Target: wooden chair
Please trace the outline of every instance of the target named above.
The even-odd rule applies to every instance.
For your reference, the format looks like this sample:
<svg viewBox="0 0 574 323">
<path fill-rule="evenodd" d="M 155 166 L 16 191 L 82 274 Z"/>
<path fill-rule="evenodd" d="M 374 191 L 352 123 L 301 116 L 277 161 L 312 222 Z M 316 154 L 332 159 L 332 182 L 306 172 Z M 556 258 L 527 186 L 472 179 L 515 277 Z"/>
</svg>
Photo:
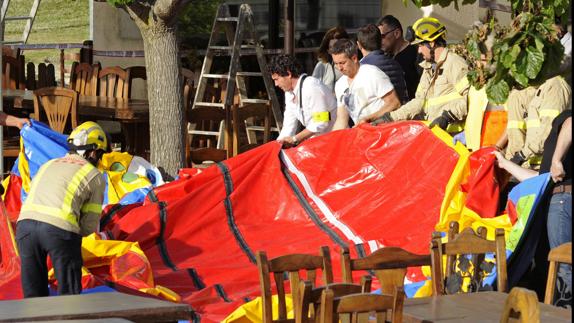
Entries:
<svg viewBox="0 0 574 323">
<path fill-rule="evenodd" d="M 102 96 L 112 98 L 129 98 L 129 78 L 128 71 L 122 68 L 117 66 L 107 67 L 101 69 L 98 73 L 98 96 Z"/>
<path fill-rule="evenodd" d="M 80 95 L 97 96 L 98 78 L 101 67 L 99 63 L 95 64 L 81 63 L 77 62 L 73 62 L 71 69 L 72 72 L 70 78 L 70 88 L 76 90 Z"/>
<path fill-rule="evenodd" d="M 77 111 L 78 93 L 75 91 L 70 89 L 59 87 L 49 87 L 40 89 L 34 91 L 34 113 L 37 120 L 42 121 L 44 115 L 46 116 L 49 127 L 60 133 L 67 133 L 76 128 L 78 123 L 77 116 Z"/>
<path fill-rule="evenodd" d="M 226 112 L 222 109 L 215 107 L 197 107 L 187 111 L 187 119 L 190 124 L 190 128 L 193 128 L 193 137 L 188 134 L 186 146 L 189 150 L 185 154 L 190 157 L 187 162 L 190 167 L 193 164 L 201 164 L 204 162 L 218 162 L 227 158 L 227 150 L 218 148 L 218 142 L 221 132 L 221 127 L 226 119 Z"/>
<path fill-rule="evenodd" d="M 514 287 L 511 290 L 506 300 L 500 323 L 507 323 L 512 321 L 509 319 L 518 319 L 523 323 L 540 323 L 540 308 L 537 295 L 535 292 L 524 288 Z"/>
<path fill-rule="evenodd" d="M 133 87 L 133 81 L 138 79 L 140 80 L 147 81 L 146 67 L 144 66 L 132 66 L 125 69 L 128 73 L 128 81 L 129 97 L 131 98 L 133 95 L 132 91 Z"/>
<path fill-rule="evenodd" d="M 25 81 L 21 76 L 24 70 L 24 57 L 20 55 L 20 58 L 13 57 L 11 56 L 3 55 L 2 60 L 2 69 L 3 75 L 2 84 L 2 88 L 7 89 L 25 89 Z"/>
<path fill-rule="evenodd" d="M 263 251 L 259 251 L 256 256 L 260 282 L 262 302 L 262 318 L 264 323 L 279 322 L 295 322 L 295 319 L 287 319 L 287 313 L 284 284 L 285 282 L 285 272 L 288 276 L 295 314 L 297 311 L 297 304 L 300 304 L 299 297 L 299 290 L 301 279 L 299 271 L 306 270 L 306 278 L 310 283 L 311 288 L 315 286 L 316 276 L 316 270 L 320 269 L 322 273 L 323 284 L 329 284 L 333 282 L 333 277 L 330 254 L 327 245 L 320 248 L 320 255 L 300 254 L 290 254 L 281 256 L 271 259 L 267 259 L 267 254 Z M 272 294 L 271 275 L 273 275 L 278 298 L 278 320 L 272 320 Z"/>
<path fill-rule="evenodd" d="M 450 223 L 451 229 L 448 236 L 455 236 L 446 243 L 442 242 L 440 236 L 434 233 L 431 242 L 431 254 L 432 268 L 431 272 L 433 291 L 434 295 L 454 294 L 462 291 L 465 277 L 471 281 L 466 285 L 468 292 L 475 292 L 489 289 L 481 285 L 487 272 L 491 272 L 494 264 L 485 261 L 485 253 L 494 253 L 496 259 L 497 283 L 497 291 L 506 292 L 507 286 L 506 251 L 503 229 L 495 229 L 495 241 L 486 240 L 487 230 L 483 227 L 479 227 L 476 234 L 472 228 L 465 228 L 461 233 L 457 234 L 458 224 L 454 221 Z M 445 269 L 442 260 L 443 256 L 447 257 Z M 481 270 L 472 270 L 477 267 Z"/>
<path fill-rule="evenodd" d="M 251 103 L 241 106 L 237 105 L 233 105 L 232 111 L 233 125 L 233 155 L 235 156 L 241 153 L 254 148 L 262 144 L 270 141 L 271 119 L 272 121 L 271 108 L 269 104 Z M 249 119 L 253 119 L 263 121 L 263 139 L 262 143 L 258 143 L 255 141 L 249 140 L 249 133 L 245 130 L 248 128 L 247 121 Z"/>
<path fill-rule="evenodd" d="M 371 279 L 369 276 L 365 276 L 361 284 L 343 283 L 333 283 L 313 288 L 313 287 L 310 281 L 304 280 L 300 282 L 299 291 L 298 304 L 296 304 L 295 323 L 315 322 L 319 320 L 320 307 L 322 292 L 326 289 L 332 290 L 334 297 L 339 297 L 352 294 L 362 293 L 366 293 L 370 292 L 371 286 Z"/>
<path fill-rule="evenodd" d="M 552 305 L 554 297 L 556 286 L 557 274 L 560 264 L 565 264 L 572 265 L 572 243 L 568 242 L 561 245 L 552 249 L 549 253 L 548 257 L 549 263 L 549 269 L 545 296 L 544 303 Z"/>
<path fill-rule="evenodd" d="M 349 283 L 353 283 L 352 272 L 360 270 L 368 271 L 372 270 L 379 281 L 382 293 L 390 295 L 394 292 L 395 287 L 403 287 L 405 278 L 407 271 L 407 267 L 431 266 L 431 259 L 430 255 L 419 255 L 411 253 L 399 247 L 385 247 L 377 250 L 364 258 L 351 259 L 349 249 L 344 247 L 341 251 L 341 260 L 343 281 Z"/>
<path fill-rule="evenodd" d="M 183 99 L 184 111 L 187 111 L 192 108 L 196 87 L 196 76 L 194 72 L 186 68 L 182 68 L 181 71 L 183 82 Z"/>
<path fill-rule="evenodd" d="M 398 323 L 402 322 L 403 306 L 405 295 L 402 287 L 396 287 L 392 295 L 362 294 L 356 294 L 344 296 L 336 298 L 332 290 L 327 289 L 323 291 L 321 302 L 320 323 L 334 323 L 339 322 L 339 317 L 344 314 L 351 315 L 351 322 L 356 323 L 359 317 L 358 314 L 376 312 L 377 322 L 385 322 L 384 318 L 388 310 L 392 310 L 391 323 Z"/>
</svg>

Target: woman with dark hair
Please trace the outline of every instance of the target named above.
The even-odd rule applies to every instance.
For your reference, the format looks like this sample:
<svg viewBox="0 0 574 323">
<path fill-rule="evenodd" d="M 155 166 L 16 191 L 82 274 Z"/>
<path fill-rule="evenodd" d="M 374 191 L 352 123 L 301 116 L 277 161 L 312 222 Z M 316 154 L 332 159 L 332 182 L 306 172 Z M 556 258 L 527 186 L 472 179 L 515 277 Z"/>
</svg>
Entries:
<svg viewBox="0 0 574 323">
<path fill-rule="evenodd" d="M 343 27 L 338 26 L 328 30 L 325 34 L 318 50 L 318 62 L 315 67 L 312 76 L 320 80 L 329 88 L 334 91 L 336 81 L 342 76 L 341 72 L 335 68 L 329 51 L 330 44 L 335 40 L 340 39 L 349 38 L 349 36 Z"/>
</svg>

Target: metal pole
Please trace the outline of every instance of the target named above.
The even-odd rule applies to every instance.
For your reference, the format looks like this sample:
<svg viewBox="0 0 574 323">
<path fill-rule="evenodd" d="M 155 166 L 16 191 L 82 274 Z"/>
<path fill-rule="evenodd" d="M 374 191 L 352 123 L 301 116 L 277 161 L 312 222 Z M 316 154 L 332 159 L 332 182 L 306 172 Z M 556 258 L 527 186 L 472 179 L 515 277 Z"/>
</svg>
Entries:
<svg viewBox="0 0 574 323">
<path fill-rule="evenodd" d="M 280 18 L 280 5 L 279 0 L 270 0 L 268 4 L 268 9 L 269 13 L 268 20 L 268 44 L 267 48 L 274 49 L 279 47 L 279 26 L 278 22 Z"/>
<path fill-rule="evenodd" d="M 285 0 L 285 18 L 284 41 L 284 46 L 285 54 L 292 55 L 294 54 L 294 15 L 295 7 L 294 0 Z"/>
</svg>

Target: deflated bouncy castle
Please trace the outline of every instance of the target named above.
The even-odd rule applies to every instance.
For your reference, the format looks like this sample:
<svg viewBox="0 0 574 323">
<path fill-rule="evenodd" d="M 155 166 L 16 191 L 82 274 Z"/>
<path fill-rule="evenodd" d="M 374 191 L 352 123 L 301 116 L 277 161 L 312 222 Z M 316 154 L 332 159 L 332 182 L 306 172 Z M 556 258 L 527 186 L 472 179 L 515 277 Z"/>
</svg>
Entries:
<svg viewBox="0 0 574 323">
<path fill-rule="evenodd" d="M 317 254 L 320 246 L 328 246 L 331 251 L 335 281 L 341 281 L 339 250 L 348 246 L 353 258 L 364 256 L 382 247 L 397 246 L 417 254 L 428 254 L 432 231 L 446 232 L 450 221 L 459 221 L 460 228 L 486 226 L 491 240 L 494 235 L 494 228 L 504 228 L 508 255 L 511 260 L 517 247 L 523 243 L 534 209 L 548 182 L 547 173 L 520 185 L 511 193 L 506 213 L 498 213 L 499 193 L 497 169 L 490 148 L 471 153 L 459 143 L 452 145 L 452 137 L 438 128 L 430 129 L 423 122 L 409 121 L 376 126 L 366 125 L 329 133 L 306 141 L 295 148 L 282 149 L 279 143 L 271 142 L 205 169 L 183 169 L 175 181 L 165 184 L 154 167 L 126 154 L 113 153 L 106 156 L 99 167 L 108 179 L 106 207 L 102 215 L 100 231 L 83 240 L 84 272 L 83 286 L 86 292 L 107 285 L 123 292 L 146 294 L 191 305 L 197 319 L 205 322 L 260 320 L 256 299 L 261 295 L 254 253 L 264 249 L 270 258 L 289 253 Z M 65 154 L 64 138 L 56 136 L 38 122 L 22 130 L 22 151 L 10 177 L 4 182 L 6 211 L 2 213 L 0 242 L 2 261 L 0 268 L 0 299 L 20 298 L 19 265 L 12 232 L 19 208 L 37 168 L 45 161 Z M 428 296 L 431 292 L 428 269 L 408 270 L 405 289 L 408 297 Z"/>
</svg>

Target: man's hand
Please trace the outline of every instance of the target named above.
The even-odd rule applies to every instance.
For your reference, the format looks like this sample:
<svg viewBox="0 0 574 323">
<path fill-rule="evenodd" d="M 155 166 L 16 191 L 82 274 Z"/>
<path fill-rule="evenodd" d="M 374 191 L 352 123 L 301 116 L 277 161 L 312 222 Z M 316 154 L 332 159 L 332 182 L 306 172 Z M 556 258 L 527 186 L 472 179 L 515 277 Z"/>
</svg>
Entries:
<svg viewBox="0 0 574 323">
<path fill-rule="evenodd" d="M 447 127 L 449 123 L 449 121 L 446 117 L 441 115 L 442 116 L 440 116 L 436 118 L 430 123 L 429 128 L 431 128 L 431 129 L 435 126 L 437 126 L 443 130 L 445 130 Z"/>
<path fill-rule="evenodd" d="M 563 167 L 563 165 L 561 161 L 555 161 L 557 162 L 552 162 L 550 170 L 551 176 L 554 182 L 557 183 L 563 180 L 565 176 L 565 171 Z"/>
<path fill-rule="evenodd" d="M 280 139 L 276 140 L 282 144 L 282 148 L 288 148 L 295 147 L 298 143 L 298 142 L 295 138 L 295 136 L 290 136 L 292 137 L 287 137 Z"/>
<path fill-rule="evenodd" d="M 29 119 L 27 118 L 16 118 L 15 123 L 17 128 L 22 129 L 24 125 L 28 125 L 31 126 L 31 123 Z"/>
<path fill-rule="evenodd" d="M 376 125 L 383 123 L 386 123 L 393 122 L 393 120 L 390 115 L 390 112 L 385 112 L 381 117 L 371 121 L 371 124 L 375 126 Z"/>
</svg>

